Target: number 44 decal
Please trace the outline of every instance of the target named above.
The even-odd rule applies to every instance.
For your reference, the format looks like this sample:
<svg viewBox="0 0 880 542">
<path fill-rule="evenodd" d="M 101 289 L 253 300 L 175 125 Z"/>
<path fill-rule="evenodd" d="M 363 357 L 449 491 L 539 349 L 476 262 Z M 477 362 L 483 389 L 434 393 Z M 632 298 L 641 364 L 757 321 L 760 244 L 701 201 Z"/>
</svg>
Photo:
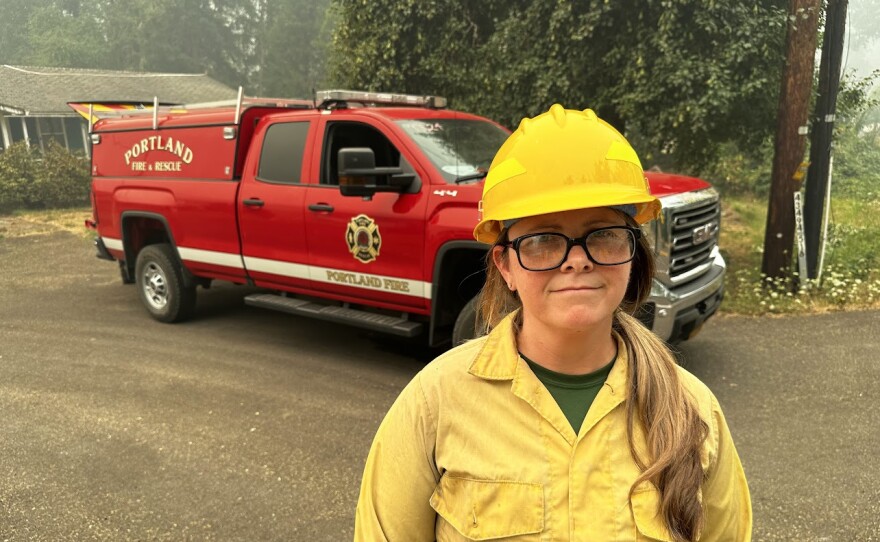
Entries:
<svg viewBox="0 0 880 542">
<path fill-rule="evenodd" d="M 446 196 L 457 197 L 458 190 L 448 190 L 444 189 L 442 190 L 436 190 L 432 193 L 435 195 L 443 197 Z"/>
</svg>

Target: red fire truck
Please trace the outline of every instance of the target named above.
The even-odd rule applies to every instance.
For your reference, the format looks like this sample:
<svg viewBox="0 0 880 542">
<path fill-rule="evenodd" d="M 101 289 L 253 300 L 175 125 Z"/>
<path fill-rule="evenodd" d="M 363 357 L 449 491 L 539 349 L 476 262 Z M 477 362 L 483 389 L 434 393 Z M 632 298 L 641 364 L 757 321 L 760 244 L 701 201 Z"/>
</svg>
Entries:
<svg viewBox="0 0 880 542">
<path fill-rule="evenodd" d="M 197 289 L 218 280 L 258 286 L 258 292 L 245 297 L 248 304 L 409 337 L 425 335 L 430 345 L 457 343 L 474 335 L 475 297 L 483 283 L 486 247 L 472 240 L 484 178 L 494 154 L 509 132 L 489 119 L 447 109 L 441 97 L 322 90 L 313 101 L 240 98 L 233 103 L 151 107 L 143 111 L 118 111 L 94 122 L 91 133 L 93 218 L 86 223 L 97 232 L 96 245 L 99 258 L 117 261 L 124 283 L 135 283 L 144 306 L 155 319 L 165 322 L 181 321 L 195 314 Z M 639 317 L 662 338 L 673 342 L 689 338 L 720 305 L 726 265 L 717 248 L 720 214 L 718 193 L 703 180 L 673 175 L 646 173 L 653 192 L 663 200 L 663 219 L 645 227 L 655 246 L 658 268 L 650 298 Z"/>
</svg>

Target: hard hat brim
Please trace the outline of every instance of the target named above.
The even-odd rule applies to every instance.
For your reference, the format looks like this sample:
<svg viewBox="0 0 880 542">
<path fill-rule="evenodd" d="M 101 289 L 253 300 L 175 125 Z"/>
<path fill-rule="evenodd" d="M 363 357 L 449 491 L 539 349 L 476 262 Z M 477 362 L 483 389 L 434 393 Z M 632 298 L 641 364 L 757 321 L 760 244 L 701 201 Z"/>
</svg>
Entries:
<svg viewBox="0 0 880 542">
<path fill-rule="evenodd" d="M 508 202 L 495 208 L 492 217 L 480 221 L 474 230 L 475 240 L 489 244 L 495 243 L 503 230 L 503 221 L 559 212 L 581 209 L 607 207 L 632 204 L 636 207 L 635 221 L 640 225 L 658 218 L 661 208 L 659 199 L 638 189 L 623 189 L 620 185 L 602 184 L 587 185 L 579 184 L 566 189 L 532 195 L 527 201 L 517 200 Z"/>
</svg>

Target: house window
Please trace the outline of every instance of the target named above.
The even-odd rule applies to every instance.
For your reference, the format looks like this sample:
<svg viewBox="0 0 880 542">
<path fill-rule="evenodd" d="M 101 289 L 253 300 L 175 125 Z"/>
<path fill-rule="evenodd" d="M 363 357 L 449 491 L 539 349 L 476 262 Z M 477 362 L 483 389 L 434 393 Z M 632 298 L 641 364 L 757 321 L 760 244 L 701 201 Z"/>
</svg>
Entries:
<svg viewBox="0 0 880 542">
<path fill-rule="evenodd" d="M 9 145 L 27 140 L 32 147 L 36 146 L 44 149 L 48 148 L 49 142 L 53 141 L 73 152 L 87 153 L 84 125 L 85 121 L 77 117 L 6 117 Z M 0 137 L 0 150 L 4 149 L 2 137 Z"/>
<path fill-rule="evenodd" d="M 39 117 L 38 121 L 39 127 L 39 132 L 43 148 L 48 149 L 50 141 L 54 141 L 62 147 L 67 147 L 64 129 L 63 119 L 58 117 Z"/>
<path fill-rule="evenodd" d="M 23 128 L 23 119 L 20 117 L 11 117 L 7 119 L 9 128 L 10 138 L 10 143 L 14 144 L 15 143 L 22 141 L 25 139 Z"/>
<path fill-rule="evenodd" d="M 79 152 L 84 153 L 86 152 L 85 143 L 83 137 L 83 127 L 84 121 L 78 117 L 67 117 L 63 119 L 63 124 L 66 136 L 68 148 L 71 152 Z"/>
</svg>

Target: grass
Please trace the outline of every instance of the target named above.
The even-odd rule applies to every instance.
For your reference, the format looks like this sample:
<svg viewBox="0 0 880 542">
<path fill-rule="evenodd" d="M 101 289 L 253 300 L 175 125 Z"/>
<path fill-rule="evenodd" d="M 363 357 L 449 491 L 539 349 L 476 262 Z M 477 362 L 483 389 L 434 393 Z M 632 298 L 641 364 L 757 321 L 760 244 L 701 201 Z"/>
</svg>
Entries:
<svg viewBox="0 0 880 542">
<path fill-rule="evenodd" d="M 728 314 L 761 315 L 825 312 L 835 310 L 880 308 L 880 201 L 834 196 L 829 223 L 829 238 L 821 281 L 796 286 L 795 279 L 772 282 L 760 274 L 762 258 L 767 201 L 750 196 L 725 195 L 722 199 L 722 226 L 720 246 L 728 265 L 725 299 L 720 310 Z M 84 221 L 92 215 L 88 207 L 65 209 L 15 212 L 11 219 L 0 216 L 0 237 L 37 234 L 57 230 L 66 230 L 86 239 L 94 234 L 85 228 Z"/>
<path fill-rule="evenodd" d="M 95 234 L 85 227 L 84 221 L 92 216 L 90 207 L 74 207 L 60 209 L 17 211 L 11 212 L 11 219 L 0 216 L 0 236 L 13 237 L 38 234 L 61 230 L 70 232 L 84 238 L 90 238 Z"/>
<path fill-rule="evenodd" d="M 722 200 L 722 229 L 720 241 L 721 250 L 728 264 L 728 275 L 726 283 L 726 298 L 721 308 L 724 313 L 755 315 L 826 312 L 834 310 L 880 308 L 880 257 L 877 253 L 880 235 L 880 201 L 840 197 L 833 197 L 829 223 L 828 238 L 822 274 L 818 281 L 798 281 L 797 273 L 789 280 L 771 280 L 761 274 L 767 201 L 749 196 L 735 196 L 725 195 Z"/>
</svg>

